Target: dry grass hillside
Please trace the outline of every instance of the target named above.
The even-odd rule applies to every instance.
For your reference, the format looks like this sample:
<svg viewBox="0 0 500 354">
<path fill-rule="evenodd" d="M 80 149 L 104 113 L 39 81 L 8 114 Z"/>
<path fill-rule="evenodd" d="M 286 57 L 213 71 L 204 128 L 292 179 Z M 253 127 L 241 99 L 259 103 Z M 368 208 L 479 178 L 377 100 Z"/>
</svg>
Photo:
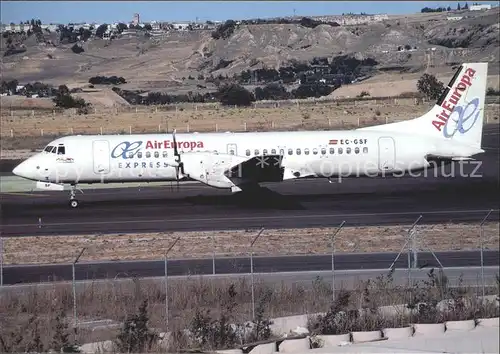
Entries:
<svg viewBox="0 0 500 354">
<path fill-rule="evenodd" d="M 372 24 L 334 27 L 326 24 L 311 28 L 290 24 L 240 25 L 228 39 L 213 39 L 210 31 L 170 32 L 163 36 L 147 38 L 140 30 L 136 35 L 128 35 L 112 40 L 92 40 L 84 43 L 85 52 L 78 54 L 72 52 L 69 45 L 59 45 L 56 33 L 47 36 L 55 45 L 39 44 L 31 37 L 25 40 L 26 52 L 4 57 L 0 67 L 4 79 L 14 78 L 22 82 L 42 81 L 46 83 L 75 85 L 87 83 L 90 77 L 98 75 L 125 77 L 128 82 L 123 88 L 137 89 L 166 88 L 173 90 L 189 85 L 196 89 L 196 80 L 182 80 L 190 75 L 197 78 L 198 74 L 231 75 L 247 69 L 276 68 L 287 65 L 293 60 L 309 61 L 316 57 L 332 57 L 352 53 L 357 59 L 372 57 L 379 63 L 377 69 L 405 66 L 409 72 L 421 72 L 425 70 L 440 72 L 450 72 L 453 64 L 466 61 L 491 61 L 491 74 L 498 74 L 499 42 L 498 7 L 485 12 L 473 11 L 458 13 L 417 14 L 404 17 L 392 17 L 388 20 Z M 398 52 L 397 47 L 406 45 L 418 48 L 411 52 Z M 461 21 L 447 21 L 446 16 L 465 15 Z M 1 38 L 0 55 L 6 51 L 5 39 Z M 227 66 L 218 68 L 221 60 L 228 62 Z"/>
</svg>

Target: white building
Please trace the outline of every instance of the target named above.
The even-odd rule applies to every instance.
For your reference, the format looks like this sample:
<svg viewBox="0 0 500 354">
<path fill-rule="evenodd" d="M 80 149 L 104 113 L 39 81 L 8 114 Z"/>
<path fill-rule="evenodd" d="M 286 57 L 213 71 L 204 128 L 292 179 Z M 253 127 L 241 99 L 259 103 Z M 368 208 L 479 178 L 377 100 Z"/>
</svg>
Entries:
<svg viewBox="0 0 500 354">
<path fill-rule="evenodd" d="M 451 21 L 458 21 L 464 18 L 462 17 L 464 16 L 451 16 L 446 18 L 448 19 L 446 20 Z"/>
<path fill-rule="evenodd" d="M 470 5 L 469 8 L 470 11 L 474 11 L 489 10 L 491 9 L 491 5 L 489 4 L 479 4 L 477 5 Z"/>
</svg>

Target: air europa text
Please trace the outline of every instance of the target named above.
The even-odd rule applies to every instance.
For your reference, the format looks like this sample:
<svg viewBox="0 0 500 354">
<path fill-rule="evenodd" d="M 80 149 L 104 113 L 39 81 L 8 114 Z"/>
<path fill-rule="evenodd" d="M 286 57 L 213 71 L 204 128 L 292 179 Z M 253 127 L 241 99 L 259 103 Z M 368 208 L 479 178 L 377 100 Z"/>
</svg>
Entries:
<svg viewBox="0 0 500 354">
<path fill-rule="evenodd" d="M 442 101 L 441 107 L 443 108 L 442 112 L 436 115 L 437 120 L 432 121 L 433 126 L 439 131 L 441 132 L 443 127 L 446 124 L 455 108 L 459 102 L 465 90 L 472 85 L 472 81 L 475 75 L 476 71 L 471 68 L 467 68 L 463 76 L 455 87 L 450 88 L 451 95 L 448 100 L 446 99 Z"/>
</svg>

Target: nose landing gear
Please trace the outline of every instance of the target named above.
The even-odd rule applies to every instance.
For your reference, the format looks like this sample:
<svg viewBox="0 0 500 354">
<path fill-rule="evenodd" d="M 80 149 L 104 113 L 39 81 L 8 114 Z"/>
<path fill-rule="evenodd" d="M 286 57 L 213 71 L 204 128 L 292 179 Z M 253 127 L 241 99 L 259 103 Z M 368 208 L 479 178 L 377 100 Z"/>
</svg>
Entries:
<svg viewBox="0 0 500 354">
<path fill-rule="evenodd" d="M 76 189 L 76 185 L 71 185 L 70 195 L 70 199 L 69 204 L 71 208 L 77 208 L 79 204 L 78 200 L 77 200 L 75 195 Z"/>
</svg>

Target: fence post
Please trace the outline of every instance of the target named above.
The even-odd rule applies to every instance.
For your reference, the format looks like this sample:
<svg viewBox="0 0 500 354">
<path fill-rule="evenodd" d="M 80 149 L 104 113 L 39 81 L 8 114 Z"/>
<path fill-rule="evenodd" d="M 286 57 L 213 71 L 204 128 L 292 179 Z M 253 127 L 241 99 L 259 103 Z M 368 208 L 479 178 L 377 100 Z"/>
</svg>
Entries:
<svg viewBox="0 0 500 354">
<path fill-rule="evenodd" d="M 489 216 L 492 212 L 494 210 L 490 210 L 486 216 L 485 216 L 480 224 L 480 249 L 481 269 L 481 277 L 482 293 L 483 299 L 485 295 L 485 291 L 484 270 L 484 230 L 483 228 L 484 224 Z"/>
<path fill-rule="evenodd" d="M 215 127 L 215 131 L 218 132 L 218 125 L 216 122 Z"/>
<path fill-rule="evenodd" d="M 244 125 L 244 131 L 247 131 L 247 124 L 245 120 Z"/>
<path fill-rule="evenodd" d="M 72 264 L 72 278 L 73 298 L 73 307 L 74 325 L 75 329 L 77 325 L 77 315 L 76 294 L 76 281 L 75 272 L 76 264 L 83 253 L 86 249 L 85 247 L 84 247 L 77 256 Z"/>
<path fill-rule="evenodd" d="M 331 239 L 331 249 L 332 247 L 331 254 L 331 261 L 332 281 L 332 302 L 336 301 L 335 300 L 335 269 L 334 264 L 335 244 L 335 236 L 340 232 L 343 227 L 345 223 L 345 219 L 340 225 L 332 236 Z"/>
<path fill-rule="evenodd" d="M 131 125 L 129 127 L 129 134 L 132 134 Z"/>
<path fill-rule="evenodd" d="M 13 129 L 10 129 L 10 137 L 12 138 L 14 136 L 13 133 Z"/>
<path fill-rule="evenodd" d="M 166 325 L 166 330 L 168 333 L 169 319 L 169 309 L 168 304 L 169 306 L 168 299 L 168 277 L 167 258 L 168 254 L 170 251 L 178 241 L 180 239 L 180 235 L 166 251 L 164 261 L 164 267 L 165 287 L 165 305 Z"/>
<path fill-rule="evenodd" d="M 251 251 L 250 253 L 251 281 L 251 287 L 252 307 L 252 320 L 256 319 L 255 318 L 255 305 L 254 284 L 253 263 L 253 246 L 257 240 L 264 230 L 264 227 L 262 227 L 257 235 L 253 240 L 251 243 L 250 247 Z"/>
<path fill-rule="evenodd" d="M 101 126 L 100 129 L 100 135 L 103 135 L 103 130 Z"/>
<path fill-rule="evenodd" d="M 190 131 L 190 127 L 189 123 L 187 123 L 186 130 L 189 134 Z"/>
<path fill-rule="evenodd" d="M 0 233 L 0 287 L 3 287 L 3 238 L 1 235 L 1 231 Z"/>
<path fill-rule="evenodd" d="M 44 134 L 43 129 L 41 129 L 41 136 L 45 135 Z"/>
</svg>

